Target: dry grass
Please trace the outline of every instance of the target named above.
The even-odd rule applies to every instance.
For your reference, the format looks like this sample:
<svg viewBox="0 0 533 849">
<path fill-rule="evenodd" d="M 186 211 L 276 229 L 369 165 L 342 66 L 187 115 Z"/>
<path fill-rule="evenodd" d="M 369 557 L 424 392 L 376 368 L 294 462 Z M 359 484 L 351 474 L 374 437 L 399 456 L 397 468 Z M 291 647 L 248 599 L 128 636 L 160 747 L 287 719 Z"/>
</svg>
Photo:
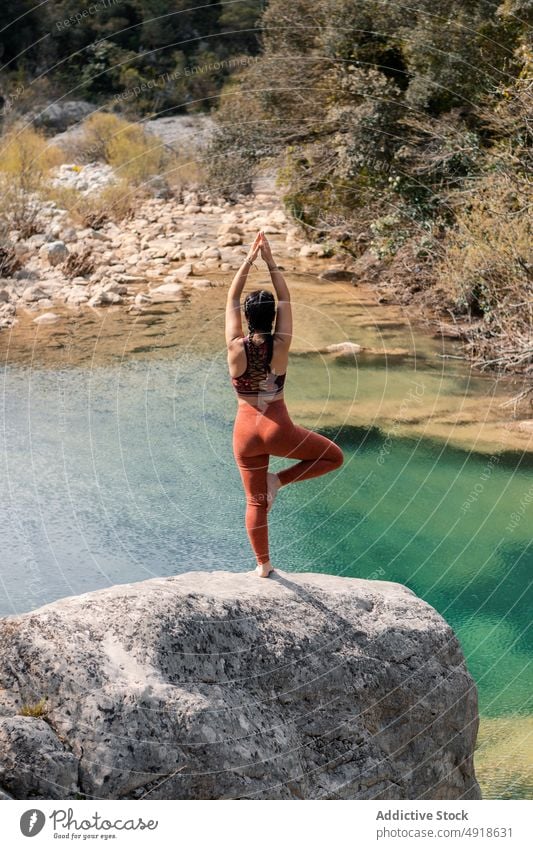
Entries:
<svg viewBox="0 0 533 849">
<path fill-rule="evenodd" d="M 106 185 L 101 191 L 85 195 L 73 188 L 57 186 L 50 187 L 46 194 L 50 199 L 54 200 L 59 207 L 66 210 L 74 223 L 86 227 L 100 228 L 104 223 L 111 221 L 118 223 L 132 217 L 138 202 L 138 192 L 124 180 Z"/>
<path fill-rule="evenodd" d="M 456 310 L 483 319 L 481 329 L 470 340 L 471 353 L 476 364 L 483 366 L 498 366 L 512 370 L 524 367 L 533 360 L 532 330 L 533 326 L 533 247 L 531 227 L 531 213 L 533 209 L 533 189 L 527 180 L 514 175 L 491 173 L 483 178 L 467 198 L 463 208 L 457 212 L 456 226 L 447 234 L 443 254 L 434 269 L 437 286 L 449 299 Z"/>
<path fill-rule="evenodd" d="M 69 150 L 83 161 L 104 161 L 114 168 L 118 177 L 134 185 L 140 186 L 151 177 L 164 171 L 167 163 L 168 155 L 164 146 L 157 138 L 145 132 L 143 127 L 110 113 L 100 112 L 88 117 L 83 124 L 83 131 L 75 142 L 71 142 Z"/>
<path fill-rule="evenodd" d="M 2 205 L 0 215 L 6 225 L 21 232 L 24 238 L 38 231 L 39 206 L 37 199 L 46 186 L 50 169 L 60 164 L 63 160 L 63 154 L 57 146 L 49 143 L 43 134 L 31 128 L 16 123 L 0 138 L 0 188 L 2 195 Z"/>
<path fill-rule="evenodd" d="M 20 711 L 20 715 L 25 716 L 37 717 L 41 717 L 45 716 L 47 712 L 46 701 L 46 697 L 42 697 L 37 703 L 31 704 L 26 704 L 21 707 Z"/>
<path fill-rule="evenodd" d="M 64 272 L 69 278 L 82 277 L 89 275 L 94 271 L 95 263 L 93 254 L 91 248 L 86 248 L 79 250 L 75 250 L 70 253 L 63 267 Z"/>
</svg>

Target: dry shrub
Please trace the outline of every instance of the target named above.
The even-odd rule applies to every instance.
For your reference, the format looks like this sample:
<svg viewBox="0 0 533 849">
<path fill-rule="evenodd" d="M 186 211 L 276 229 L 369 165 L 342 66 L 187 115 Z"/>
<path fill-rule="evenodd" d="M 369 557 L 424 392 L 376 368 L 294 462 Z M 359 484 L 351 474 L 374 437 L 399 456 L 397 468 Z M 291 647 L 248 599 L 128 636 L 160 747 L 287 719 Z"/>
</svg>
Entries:
<svg viewBox="0 0 533 849">
<path fill-rule="evenodd" d="M 49 142 L 43 134 L 30 127 L 15 124 L 0 138 L 0 186 L 2 194 L 2 207 L 0 214 L 9 227 L 19 230 L 24 238 L 38 231 L 38 222 L 40 206 L 39 197 L 46 187 L 50 169 L 60 164 L 63 160 L 63 155 L 60 149 Z"/>
<path fill-rule="evenodd" d="M 101 191 L 82 198 L 76 210 L 72 210 L 85 225 L 97 229 L 107 222 L 112 221 L 118 223 L 131 217 L 135 211 L 136 199 L 125 180 L 105 186 Z"/>
<path fill-rule="evenodd" d="M 21 263 L 13 245 L 6 240 L 2 240 L 0 243 L 0 278 L 5 277 L 9 277 L 20 267 Z"/>
<path fill-rule="evenodd" d="M 529 181 L 516 175 L 492 173 L 487 175 L 478 183 L 464 208 L 457 212 L 456 226 L 449 232 L 444 247 L 444 252 L 434 269 L 438 286 L 448 297 L 456 309 L 484 319 L 486 344 L 480 337 L 476 339 L 476 356 L 479 361 L 489 365 L 488 357 L 497 354 L 489 363 L 512 367 L 524 365 L 532 359 L 531 332 L 533 325 L 533 254 L 531 224 L 531 214 L 533 206 L 533 193 Z"/>
<path fill-rule="evenodd" d="M 115 115 L 103 112 L 95 112 L 83 121 L 80 134 L 69 142 L 69 151 L 84 161 L 105 161 L 107 157 L 107 146 L 114 136 L 126 126 L 127 122 Z"/>
<path fill-rule="evenodd" d="M 164 147 L 162 143 L 135 124 L 130 124 L 112 138 L 107 145 L 106 153 L 107 161 L 115 170 L 120 177 L 136 185 L 141 185 L 152 176 L 161 173 L 166 166 L 166 156 Z"/>
<path fill-rule="evenodd" d="M 91 248 L 83 248 L 80 250 L 75 250 L 70 253 L 63 267 L 64 273 L 70 278 L 87 276 L 93 272 L 95 267 L 94 258 Z"/>
<path fill-rule="evenodd" d="M 101 190 L 87 195 L 71 187 L 53 186 L 47 191 L 47 196 L 55 202 L 57 206 L 67 211 L 73 222 L 88 227 L 99 228 L 108 221 L 118 223 L 129 218 L 134 212 L 139 192 L 134 190 L 125 180 L 110 183 Z"/>
<path fill-rule="evenodd" d="M 89 116 L 83 124 L 83 131 L 79 138 L 73 143 L 80 158 L 91 161 L 103 160 L 113 167 L 119 177 L 135 185 L 141 185 L 152 176 L 160 173 L 164 170 L 168 158 L 164 145 L 155 137 L 147 133 L 141 126 L 109 113 L 100 112 Z"/>
<path fill-rule="evenodd" d="M 168 156 L 164 176 L 166 181 L 173 191 L 179 191 L 186 188 L 192 187 L 196 188 L 204 186 L 206 182 L 206 174 L 200 157 L 195 155 L 189 156 L 177 152 Z"/>
</svg>

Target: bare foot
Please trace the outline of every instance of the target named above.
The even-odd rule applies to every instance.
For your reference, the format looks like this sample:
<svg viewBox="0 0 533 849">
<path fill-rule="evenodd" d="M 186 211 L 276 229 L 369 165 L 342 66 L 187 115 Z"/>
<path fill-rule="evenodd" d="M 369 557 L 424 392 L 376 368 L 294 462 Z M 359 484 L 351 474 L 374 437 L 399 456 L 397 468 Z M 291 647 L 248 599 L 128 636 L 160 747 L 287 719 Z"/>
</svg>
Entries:
<svg viewBox="0 0 533 849">
<path fill-rule="evenodd" d="M 267 513 L 269 512 L 274 502 L 277 492 L 281 486 L 281 483 L 277 474 L 273 473 L 267 472 Z"/>
<path fill-rule="evenodd" d="M 257 565 L 256 569 L 256 573 L 257 573 L 259 577 L 263 577 L 265 578 L 269 576 L 270 572 L 272 572 L 273 568 L 269 562 Z"/>
</svg>

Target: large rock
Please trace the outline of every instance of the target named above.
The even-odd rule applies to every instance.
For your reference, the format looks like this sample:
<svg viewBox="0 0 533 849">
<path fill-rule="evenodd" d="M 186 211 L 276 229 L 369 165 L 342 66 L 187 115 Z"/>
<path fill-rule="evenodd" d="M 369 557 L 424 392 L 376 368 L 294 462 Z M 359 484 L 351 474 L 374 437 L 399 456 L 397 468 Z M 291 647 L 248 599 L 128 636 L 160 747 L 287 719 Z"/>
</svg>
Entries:
<svg viewBox="0 0 533 849">
<path fill-rule="evenodd" d="M 434 609 L 402 584 L 308 573 L 292 574 L 276 570 L 268 580 L 253 573 L 197 572 L 114 587 L 58 601 L 29 613 L 0 620 L 0 789 L 16 798 L 85 795 L 98 798 L 130 798 L 150 791 L 150 799 L 480 799 L 480 792 L 474 773 L 473 753 L 478 725 L 477 692 L 452 629 Z M 24 705 L 31 708 L 37 716 L 19 716 Z"/>
<path fill-rule="evenodd" d="M 325 280 L 333 282 L 354 282 L 354 276 L 353 272 L 346 268 L 342 267 L 333 267 L 325 270 L 319 275 L 319 278 Z"/>
<path fill-rule="evenodd" d="M 55 266 L 63 262 L 68 257 L 69 253 L 68 249 L 63 241 L 57 240 L 58 241 L 49 242 L 42 245 L 39 252 L 42 257 L 48 260 L 51 266 Z"/>
<path fill-rule="evenodd" d="M 81 121 L 95 110 L 95 106 L 85 101 L 79 100 L 72 100 L 53 103 L 43 108 L 36 108 L 28 115 L 34 126 L 50 128 L 58 131 L 64 131 L 73 124 L 79 123 Z"/>
</svg>

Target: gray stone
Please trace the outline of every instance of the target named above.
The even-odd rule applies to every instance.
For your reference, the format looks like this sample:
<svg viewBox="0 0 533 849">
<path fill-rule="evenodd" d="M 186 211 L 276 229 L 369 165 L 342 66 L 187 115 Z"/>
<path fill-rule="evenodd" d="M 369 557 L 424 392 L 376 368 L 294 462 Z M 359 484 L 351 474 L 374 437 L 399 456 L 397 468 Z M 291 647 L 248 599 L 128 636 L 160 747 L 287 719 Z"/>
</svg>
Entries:
<svg viewBox="0 0 533 849">
<path fill-rule="evenodd" d="M 321 279 L 333 282 L 353 282 L 354 278 L 353 272 L 348 269 L 341 267 L 332 267 L 322 272 L 318 277 Z"/>
<path fill-rule="evenodd" d="M 70 126 L 81 121 L 95 110 L 95 106 L 85 101 L 77 100 L 71 100 L 51 104 L 43 109 L 38 108 L 32 111 L 29 116 L 34 126 L 52 128 L 58 131 L 64 131 Z"/>
<path fill-rule="evenodd" d="M 111 291 L 103 291 L 103 290 L 94 294 L 88 301 L 88 305 L 92 307 L 103 306 L 113 304 L 123 304 L 123 298 L 118 293 Z"/>
<path fill-rule="evenodd" d="M 359 257 L 357 259 L 352 267 L 353 274 L 356 279 L 374 281 L 378 276 L 383 266 L 383 262 L 379 258 L 372 250 L 369 249 Z"/>
<path fill-rule="evenodd" d="M 112 587 L 54 602 L 35 611 L 0 620 L 0 694 L 0 784 L 17 799 L 54 792 L 63 798 L 77 792 L 101 799 L 133 798 L 149 791 L 152 799 L 480 799 L 472 763 L 478 724 L 477 692 L 454 632 L 436 610 L 400 583 L 275 570 L 267 580 L 253 573 L 196 572 Z M 16 716 L 23 704 L 46 698 L 46 720 Z"/>
<path fill-rule="evenodd" d="M 327 250 L 325 246 L 319 243 L 312 243 L 310 244 L 306 244 L 299 250 L 299 255 L 303 257 L 310 257 L 314 256 L 321 257 L 325 256 L 327 254 Z M 267 232 L 266 227 L 264 232 Z"/>
<path fill-rule="evenodd" d="M 29 716 L 9 716 L 0 718 L 0 746 L 2 753 L 0 760 L 0 783 L 7 792 L 14 791 L 14 798 L 25 799 L 35 797 L 59 799 L 76 792 L 78 777 L 78 758 L 68 750 L 51 727 L 42 718 Z"/>
<path fill-rule="evenodd" d="M 45 291 L 38 285 L 27 287 L 22 293 L 22 300 L 27 303 L 36 302 L 42 298 L 48 297 L 48 292 Z"/>
<path fill-rule="evenodd" d="M 41 247 L 39 252 L 53 267 L 63 262 L 68 256 L 69 252 L 64 242 L 58 240 L 52 242 L 46 243 Z"/>
</svg>

